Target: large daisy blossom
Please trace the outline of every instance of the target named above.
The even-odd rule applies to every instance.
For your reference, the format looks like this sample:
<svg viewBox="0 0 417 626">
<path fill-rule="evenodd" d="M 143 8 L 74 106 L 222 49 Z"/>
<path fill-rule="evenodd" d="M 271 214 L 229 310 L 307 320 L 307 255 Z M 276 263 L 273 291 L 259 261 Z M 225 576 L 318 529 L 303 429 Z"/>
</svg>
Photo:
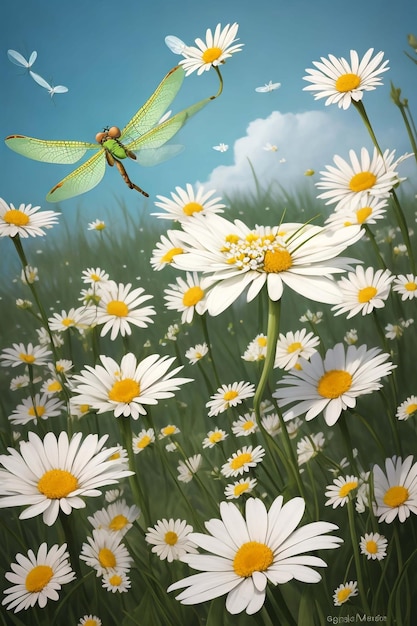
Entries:
<svg viewBox="0 0 417 626">
<path fill-rule="evenodd" d="M 184 231 L 181 236 L 185 253 L 176 256 L 172 264 L 180 269 L 207 273 L 214 284 L 207 297 L 207 308 L 210 315 L 216 315 L 222 312 L 229 306 L 249 287 L 247 301 L 252 301 L 266 284 L 269 297 L 276 302 L 281 298 L 285 284 L 299 294 L 316 301 L 332 304 L 339 302 L 339 290 L 330 277 L 333 273 L 340 273 L 349 268 L 349 260 L 336 256 L 363 236 L 358 226 L 335 231 L 317 226 L 295 223 L 289 223 L 271 227 L 258 226 L 251 229 L 239 220 L 231 222 L 218 215 L 210 215 L 201 218 L 197 215 L 193 222 L 182 225 Z"/>
<path fill-rule="evenodd" d="M 278 404 L 281 408 L 293 402 L 297 403 L 284 413 L 284 420 L 287 421 L 304 414 L 307 421 L 311 420 L 323 411 L 324 417 L 328 426 L 333 426 L 337 421 L 342 411 L 346 409 L 355 407 L 357 397 L 371 393 L 382 387 L 381 378 L 389 374 L 397 366 L 390 362 L 386 362 L 390 355 L 382 352 L 377 348 L 372 348 L 368 350 L 366 344 L 359 347 L 352 345 L 348 346 L 345 353 L 345 346 L 339 342 L 334 348 L 327 350 L 324 359 L 317 351 L 309 361 L 301 359 L 302 370 L 295 370 L 289 375 L 284 376 L 278 383 L 279 387 L 273 395 L 278 400 Z"/>
<path fill-rule="evenodd" d="M 44 608 L 49 600 L 58 601 L 59 597 L 58 592 L 63 584 L 69 583 L 75 578 L 75 574 L 72 570 L 69 561 L 69 555 L 66 550 L 67 544 L 59 546 L 55 544 L 49 550 L 45 542 L 40 545 L 37 554 L 29 550 L 26 556 L 20 553 L 16 555 L 16 563 L 11 564 L 12 572 L 6 572 L 4 577 L 14 585 L 4 590 L 6 596 L 1 603 L 8 609 L 14 609 L 14 613 L 31 608 L 37 603 L 40 608 Z"/>
<path fill-rule="evenodd" d="M 377 522 L 382 522 L 391 523 L 397 516 L 401 523 L 405 522 L 411 513 L 417 514 L 417 463 L 413 463 L 413 457 L 410 455 L 403 461 L 401 457 L 395 457 L 386 459 L 385 464 L 385 472 L 376 464 L 373 469 L 374 491 L 375 502 L 374 507 L 374 514 L 379 517 Z"/>
<path fill-rule="evenodd" d="M 350 64 L 344 57 L 338 58 L 330 54 L 328 58 L 321 57 L 321 62 L 312 62 L 316 69 L 305 69 L 308 74 L 303 79 L 311 83 L 302 90 L 318 92 L 313 95 L 315 99 L 326 98 L 325 105 L 338 104 L 339 108 L 347 109 L 350 105 L 352 100 L 356 102 L 362 100 L 363 92 L 372 90 L 383 84 L 379 75 L 389 69 L 388 60 L 382 61 L 384 53 L 379 51 L 372 59 L 374 49 L 370 48 L 360 61 L 357 51 L 350 50 Z"/>
<path fill-rule="evenodd" d="M 16 209 L 13 204 L 9 205 L 0 197 L 0 237 L 8 236 L 13 238 L 17 235 L 24 238 L 31 236 L 42 236 L 45 234 L 43 229 L 48 229 L 58 222 L 59 213 L 52 211 L 44 211 L 38 212 L 40 206 L 32 207 L 32 204 L 26 205 L 22 204 Z"/>
<path fill-rule="evenodd" d="M 326 200 L 326 204 L 336 204 L 335 211 L 349 207 L 353 209 L 360 205 L 367 204 L 370 198 L 388 198 L 393 188 L 405 178 L 399 178 L 396 168 L 402 161 L 412 155 L 406 154 L 394 161 L 395 151 L 385 150 L 382 156 L 375 147 L 371 156 L 366 148 L 362 147 L 359 159 L 354 150 L 349 151 L 350 164 L 337 154 L 332 158 L 336 166 L 326 166 L 326 170 L 320 172 L 322 179 L 316 183 L 317 188 L 325 190 L 316 197 Z"/>
<path fill-rule="evenodd" d="M 283 497 L 278 495 L 268 511 L 261 499 L 249 498 L 246 503 L 246 520 L 234 503 L 220 502 L 221 519 L 212 519 L 204 524 L 209 534 L 191 533 L 190 539 L 209 554 L 185 555 L 180 559 L 201 572 L 170 585 L 168 592 L 186 588 L 175 598 L 184 604 L 196 604 L 208 601 L 226 594 L 226 610 L 233 615 L 244 611 L 250 615 L 259 611 L 264 604 L 268 580 L 274 585 L 283 584 L 293 579 L 308 583 L 315 583 L 321 581 L 321 575 L 312 567 L 326 567 L 325 561 L 315 556 L 304 554 L 315 550 L 336 548 L 343 541 L 338 537 L 325 535 L 339 527 L 333 524 L 319 521 L 297 528 L 304 514 L 305 501 L 297 496 L 283 505 Z"/>
<path fill-rule="evenodd" d="M 179 63 L 185 71 L 186 76 L 197 70 L 197 74 L 199 75 L 208 70 L 213 66 L 215 67 L 223 63 L 235 53 L 241 51 L 243 44 L 236 44 L 236 37 L 238 29 L 238 23 L 233 23 L 232 25 L 228 24 L 222 29 L 220 24 L 217 25 L 213 35 L 211 29 L 207 29 L 206 34 L 206 42 L 199 38 L 195 40 L 196 46 L 185 46 L 182 52 L 184 57 Z"/>
<path fill-rule="evenodd" d="M 364 269 L 361 265 L 357 265 L 354 272 L 349 272 L 347 276 L 342 276 L 338 283 L 341 293 L 341 302 L 332 307 L 332 311 L 335 311 L 335 315 L 339 315 L 343 313 L 348 313 L 346 317 L 348 319 L 360 313 L 364 316 L 369 314 L 376 308 L 384 308 L 386 300 L 390 294 L 391 284 L 394 278 L 390 271 L 381 269 L 376 271 L 371 267 Z"/>
<path fill-rule="evenodd" d="M 179 385 L 192 381 L 193 379 L 174 377 L 183 367 L 178 367 L 168 372 L 169 367 L 175 361 L 175 357 L 160 356 L 156 354 L 150 355 L 138 363 L 134 354 L 128 353 L 122 357 L 120 365 L 113 359 L 104 355 L 100 356 L 101 365 L 94 367 L 88 366 L 78 375 L 74 375 L 72 379 L 75 384 L 72 390 L 76 395 L 76 403 L 81 404 L 87 404 L 101 414 L 112 410 L 115 416 L 131 417 L 136 420 L 141 415 L 146 415 L 145 405 L 157 405 L 158 400 L 173 397 L 175 391 L 179 389 Z"/>
<path fill-rule="evenodd" d="M 49 526 L 54 524 L 60 511 L 69 516 L 73 508 L 80 509 L 86 506 L 83 497 L 101 496 L 100 487 L 112 484 L 117 484 L 120 479 L 134 474 L 123 465 L 108 459 L 116 448 L 104 448 L 108 435 L 99 438 L 94 434 L 87 435 L 83 441 L 81 433 L 76 433 L 70 440 L 64 431 L 57 437 L 53 432 L 48 432 L 43 440 L 35 433 L 28 432 L 28 442 L 21 442 L 19 451 L 8 447 L 9 455 L 0 455 L 0 463 L 6 471 L 2 473 L 2 484 L 0 488 L 0 508 L 26 506 L 18 519 L 27 519 L 42 514 L 44 523 Z"/>
<path fill-rule="evenodd" d="M 157 554 L 161 560 L 166 560 L 170 563 L 175 560 L 188 553 L 197 553 L 195 545 L 189 539 L 189 535 L 194 529 L 184 520 L 170 518 L 169 520 L 165 519 L 158 520 L 154 527 L 149 527 L 145 536 L 146 542 L 152 545 L 152 552 Z"/>
<path fill-rule="evenodd" d="M 171 192 L 171 199 L 163 196 L 157 195 L 158 202 L 154 205 L 161 208 L 166 212 L 162 213 L 152 213 L 152 215 L 162 219 L 172 219 L 179 222 L 188 221 L 198 214 L 219 213 L 223 213 L 224 204 L 220 202 L 220 197 L 211 198 L 216 190 L 204 191 L 204 187 L 198 187 L 196 193 L 191 184 L 187 184 L 185 190 L 178 186 L 175 189 L 176 193 Z"/>
</svg>

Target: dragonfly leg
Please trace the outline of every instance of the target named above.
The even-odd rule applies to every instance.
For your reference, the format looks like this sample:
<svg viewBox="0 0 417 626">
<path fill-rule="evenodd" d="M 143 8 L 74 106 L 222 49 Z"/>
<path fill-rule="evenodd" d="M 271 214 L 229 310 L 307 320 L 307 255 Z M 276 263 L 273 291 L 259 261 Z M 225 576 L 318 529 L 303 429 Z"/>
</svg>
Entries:
<svg viewBox="0 0 417 626">
<path fill-rule="evenodd" d="M 114 162 L 122 177 L 130 189 L 134 189 L 146 197 L 149 197 L 149 194 L 147 193 L 131 181 L 123 165 L 119 160 L 114 157 L 113 156 Z"/>
</svg>

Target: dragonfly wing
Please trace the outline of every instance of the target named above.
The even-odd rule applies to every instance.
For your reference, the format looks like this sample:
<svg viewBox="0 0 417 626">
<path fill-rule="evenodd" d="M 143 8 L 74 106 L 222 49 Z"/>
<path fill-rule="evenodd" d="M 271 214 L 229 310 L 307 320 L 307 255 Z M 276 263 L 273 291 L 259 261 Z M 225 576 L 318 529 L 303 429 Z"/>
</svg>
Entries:
<svg viewBox="0 0 417 626">
<path fill-rule="evenodd" d="M 140 150 L 137 154 L 137 157 L 135 162 L 142 166 L 153 166 L 170 159 L 179 154 L 184 150 L 184 145 L 171 145 L 165 145 L 161 147 L 154 149 L 152 148 Z"/>
<path fill-rule="evenodd" d="M 76 162 L 85 154 L 87 150 L 99 150 L 101 145 L 84 142 L 70 141 L 43 140 L 19 135 L 10 135 L 5 140 L 6 145 L 12 150 L 28 158 L 40 161 L 51 163 L 71 164 Z"/>
<path fill-rule="evenodd" d="M 185 75 L 181 66 L 175 66 L 164 78 L 148 100 L 139 110 L 128 123 L 123 130 L 120 138 L 120 142 L 127 143 L 136 139 L 147 132 L 156 125 L 171 103 L 179 91 Z"/>
<path fill-rule="evenodd" d="M 92 189 L 100 182 L 104 175 L 106 166 L 105 153 L 103 149 L 93 156 L 52 188 L 45 199 L 50 202 L 57 202 L 71 198 L 84 193 Z"/>
</svg>

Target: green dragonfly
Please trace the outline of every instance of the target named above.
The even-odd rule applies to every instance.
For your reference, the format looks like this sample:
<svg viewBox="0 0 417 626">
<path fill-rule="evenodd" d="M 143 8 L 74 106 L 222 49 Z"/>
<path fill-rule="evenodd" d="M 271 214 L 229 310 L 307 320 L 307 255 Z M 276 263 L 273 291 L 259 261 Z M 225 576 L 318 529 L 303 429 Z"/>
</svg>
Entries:
<svg viewBox="0 0 417 626">
<path fill-rule="evenodd" d="M 76 163 L 88 150 L 97 152 L 52 188 L 46 197 L 48 202 L 59 202 L 87 192 L 99 184 L 105 174 L 106 164 L 116 166 L 129 188 L 134 189 L 148 197 L 147 193 L 130 180 L 121 160 L 129 158 L 145 166 L 154 165 L 178 152 L 178 146 L 164 146 L 184 125 L 190 117 L 203 108 L 213 97 L 206 98 L 161 122 L 161 118 L 179 91 L 184 78 L 184 71 L 180 66 L 176 66 L 167 74 L 147 101 L 137 112 L 122 130 L 115 126 L 103 130 L 96 135 L 96 143 L 60 140 L 43 140 L 21 135 L 10 135 L 5 140 L 7 146 L 14 151 L 26 157 L 43 162 L 67 164 Z"/>
</svg>

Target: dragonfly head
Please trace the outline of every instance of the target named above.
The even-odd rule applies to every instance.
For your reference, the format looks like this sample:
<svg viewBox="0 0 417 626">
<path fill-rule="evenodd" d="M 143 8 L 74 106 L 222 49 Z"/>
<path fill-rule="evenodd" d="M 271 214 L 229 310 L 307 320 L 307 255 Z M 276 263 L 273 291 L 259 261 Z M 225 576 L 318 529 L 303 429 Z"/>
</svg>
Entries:
<svg viewBox="0 0 417 626">
<path fill-rule="evenodd" d="M 118 127 L 114 126 L 112 127 L 107 127 L 103 129 L 103 131 L 96 134 L 96 141 L 101 144 L 102 143 L 108 139 L 118 139 L 121 135 L 121 131 Z"/>
</svg>

